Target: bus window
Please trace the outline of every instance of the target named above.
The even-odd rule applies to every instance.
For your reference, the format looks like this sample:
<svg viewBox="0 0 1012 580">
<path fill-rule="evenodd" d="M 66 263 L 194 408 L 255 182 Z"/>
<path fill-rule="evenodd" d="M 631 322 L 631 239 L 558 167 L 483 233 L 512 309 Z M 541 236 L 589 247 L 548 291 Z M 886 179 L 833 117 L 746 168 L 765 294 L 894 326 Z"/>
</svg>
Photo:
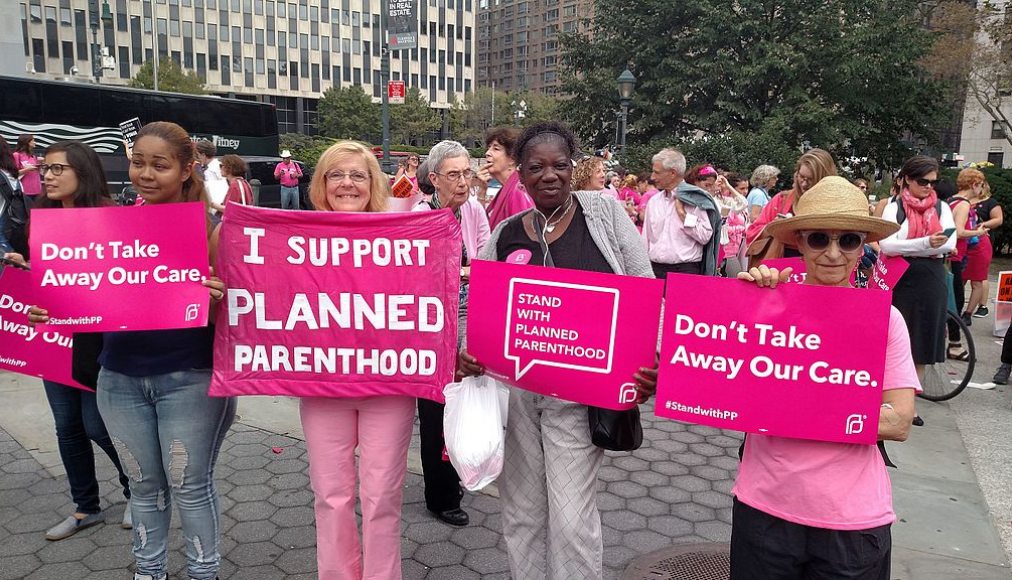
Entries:
<svg viewBox="0 0 1012 580">
<path fill-rule="evenodd" d="M 33 122 L 42 117 L 42 108 L 41 87 L 37 85 L 31 85 L 18 83 L 19 86 L 5 86 L 4 90 L 0 90 L 0 119 L 4 120 Z"/>
<path fill-rule="evenodd" d="M 43 118 L 48 122 L 71 125 L 94 126 L 96 121 L 96 112 L 101 110 L 100 92 L 90 87 L 63 86 L 61 90 L 53 90 L 57 87 L 49 87 L 44 91 L 43 110 Z"/>
</svg>

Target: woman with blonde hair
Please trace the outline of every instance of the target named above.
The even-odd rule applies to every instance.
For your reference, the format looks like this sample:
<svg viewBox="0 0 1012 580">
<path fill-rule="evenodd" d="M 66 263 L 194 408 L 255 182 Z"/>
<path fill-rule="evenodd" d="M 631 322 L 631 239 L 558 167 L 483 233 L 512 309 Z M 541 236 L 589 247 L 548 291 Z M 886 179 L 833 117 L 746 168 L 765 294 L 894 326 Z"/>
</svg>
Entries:
<svg viewBox="0 0 1012 580">
<path fill-rule="evenodd" d="M 413 423 L 415 398 L 385 395 L 341 398 L 302 398 L 300 412 L 309 456 L 311 484 L 315 497 L 318 572 L 320 580 L 357 579 L 393 580 L 401 578 L 401 506 L 407 454 Z M 310 185 L 309 198 L 317 211 L 385 212 L 390 194 L 389 183 L 372 152 L 362 144 L 351 141 L 339 141 L 326 150 L 320 157 Z M 355 505 L 356 478 L 360 484 L 362 515 L 361 540 L 357 529 Z M 360 456 L 357 472 L 355 457 L 357 448 Z"/>
<path fill-rule="evenodd" d="M 599 157 L 592 157 L 586 157 L 577 162 L 572 173 L 572 190 L 577 191 L 604 191 L 606 182 L 606 174 L 604 168 L 604 160 Z"/>
<path fill-rule="evenodd" d="M 793 216 L 793 207 L 806 191 L 825 177 L 837 175 L 837 169 L 833 158 L 827 151 L 815 148 L 808 151 L 799 157 L 794 171 L 792 188 L 778 193 L 762 210 L 759 217 L 749 225 L 746 234 L 747 253 L 752 265 L 764 259 L 801 256 L 798 249 L 790 244 L 783 245 L 763 231 L 767 225 L 779 218 Z"/>
</svg>

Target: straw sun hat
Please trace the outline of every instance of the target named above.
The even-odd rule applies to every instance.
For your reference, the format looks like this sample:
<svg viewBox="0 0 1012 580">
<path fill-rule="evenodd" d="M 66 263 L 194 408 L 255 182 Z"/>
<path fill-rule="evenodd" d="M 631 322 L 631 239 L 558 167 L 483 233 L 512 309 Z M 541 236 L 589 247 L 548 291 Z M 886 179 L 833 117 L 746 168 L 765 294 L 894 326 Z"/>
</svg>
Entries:
<svg viewBox="0 0 1012 580">
<path fill-rule="evenodd" d="M 810 230 L 832 230 L 850 232 L 863 232 L 867 234 L 866 242 L 878 241 L 898 231 L 900 225 L 880 218 L 869 216 L 867 196 L 843 177 L 828 175 L 807 191 L 794 206 L 794 217 L 779 219 L 769 223 L 764 232 L 782 242 L 793 246 L 796 242 L 796 232 Z"/>
</svg>

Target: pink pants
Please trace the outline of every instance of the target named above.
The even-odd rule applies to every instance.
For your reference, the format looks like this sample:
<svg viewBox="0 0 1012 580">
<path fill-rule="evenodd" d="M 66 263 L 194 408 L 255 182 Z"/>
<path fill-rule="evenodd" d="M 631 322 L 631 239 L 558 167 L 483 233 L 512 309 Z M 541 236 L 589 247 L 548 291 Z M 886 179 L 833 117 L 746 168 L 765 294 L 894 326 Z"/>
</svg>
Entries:
<svg viewBox="0 0 1012 580">
<path fill-rule="evenodd" d="M 315 511 L 317 531 L 317 557 L 320 580 L 400 580 L 402 575 L 400 551 L 402 492 L 416 399 L 402 396 L 374 396 L 340 399 L 306 398 L 301 400 L 300 412 L 309 455 L 311 484 L 315 495 Z M 358 535 L 355 510 L 355 448 L 360 448 L 359 471 L 362 518 L 362 540 Z"/>
</svg>

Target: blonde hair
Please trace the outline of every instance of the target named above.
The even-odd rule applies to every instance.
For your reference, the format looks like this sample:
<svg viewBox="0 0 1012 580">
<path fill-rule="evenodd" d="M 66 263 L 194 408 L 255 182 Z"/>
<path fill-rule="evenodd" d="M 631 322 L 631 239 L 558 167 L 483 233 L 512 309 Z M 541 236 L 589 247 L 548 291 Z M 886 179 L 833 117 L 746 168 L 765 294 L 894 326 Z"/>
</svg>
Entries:
<svg viewBox="0 0 1012 580">
<path fill-rule="evenodd" d="M 968 190 L 978 183 L 987 183 L 983 173 L 977 169 L 973 168 L 965 168 L 960 171 L 957 177 L 956 183 L 957 187 L 960 191 Z"/>
<path fill-rule="evenodd" d="M 576 191 L 585 190 L 589 185 L 592 176 L 598 166 L 603 168 L 603 159 L 599 157 L 588 157 L 577 162 L 573 170 L 571 178 L 571 190 Z"/>
<path fill-rule="evenodd" d="M 795 175 L 804 166 L 808 167 L 812 172 L 813 178 L 810 183 L 812 187 L 827 176 L 837 176 L 837 169 L 835 163 L 831 155 L 825 150 L 814 148 L 803 154 L 797 161 L 795 169 Z M 792 205 L 798 201 L 802 194 L 798 180 L 795 178 L 792 190 Z"/>
<path fill-rule="evenodd" d="M 370 149 L 360 142 L 347 140 L 337 142 L 326 150 L 319 158 L 310 184 L 309 195 L 310 200 L 316 210 L 332 211 L 326 199 L 326 174 L 337 164 L 348 157 L 357 155 L 366 163 L 370 176 L 370 199 L 364 211 L 369 212 L 386 212 L 388 200 L 390 196 L 390 185 L 386 174 L 382 171 L 376 158 Z"/>
<path fill-rule="evenodd" d="M 992 194 L 991 189 L 989 184 L 985 179 L 983 182 L 983 187 L 979 197 L 979 201 L 983 201 L 989 199 Z"/>
<path fill-rule="evenodd" d="M 623 181 L 623 187 L 634 189 L 638 186 L 638 177 L 634 174 L 628 173 Z"/>
</svg>

